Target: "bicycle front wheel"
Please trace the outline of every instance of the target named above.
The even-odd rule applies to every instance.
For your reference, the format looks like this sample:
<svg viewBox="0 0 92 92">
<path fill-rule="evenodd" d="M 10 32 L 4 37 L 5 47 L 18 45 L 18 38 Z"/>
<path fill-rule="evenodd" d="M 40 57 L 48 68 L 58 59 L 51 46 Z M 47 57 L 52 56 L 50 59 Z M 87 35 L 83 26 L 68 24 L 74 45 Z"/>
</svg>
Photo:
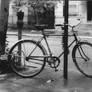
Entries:
<svg viewBox="0 0 92 92">
<path fill-rule="evenodd" d="M 43 69 L 45 65 L 45 60 L 46 60 L 45 58 L 46 52 L 44 48 L 40 43 L 39 45 L 36 41 L 30 40 L 22 40 L 18 42 L 17 42 L 11 49 L 9 53 L 9 61 L 11 61 L 10 64 L 11 67 L 15 73 L 22 77 L 26 78 L 33 77 L 39 74 Z"/>
<path fill-rule="evenodd" d="M 88 77 L 92 78 L 92 44 L 87 42 L 80 42 L 79 44 L 75 45 L 74 49 L 73 47 L 72 57 L 75 64 L 78 70 L 83 74 Z"/>
</svg>

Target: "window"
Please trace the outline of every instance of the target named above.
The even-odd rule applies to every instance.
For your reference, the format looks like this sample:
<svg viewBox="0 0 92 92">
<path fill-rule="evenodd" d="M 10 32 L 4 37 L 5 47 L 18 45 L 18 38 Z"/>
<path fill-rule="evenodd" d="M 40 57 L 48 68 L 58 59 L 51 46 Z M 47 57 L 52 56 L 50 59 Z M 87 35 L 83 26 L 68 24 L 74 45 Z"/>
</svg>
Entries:
<svg viewBox="0 0 92 92">
<path fill-rule="evenodd" d="M 78 8 L 76 4 L 72 4 L 70 5 L 69 6 L 69 16 L 78 16 L 78 10 L 77 12 Z"/>
</svg>

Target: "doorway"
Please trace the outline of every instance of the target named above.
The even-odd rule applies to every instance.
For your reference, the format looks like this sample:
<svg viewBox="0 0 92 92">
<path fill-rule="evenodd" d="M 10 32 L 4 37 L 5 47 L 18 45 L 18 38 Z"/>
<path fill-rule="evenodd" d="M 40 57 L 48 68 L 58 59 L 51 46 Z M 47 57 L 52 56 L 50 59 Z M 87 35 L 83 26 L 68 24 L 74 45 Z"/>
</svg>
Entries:
<svg viewBox="0 0 92 92">
<path fill-rule="evenodd" d="M 87 1 L 87 19 L 88 21 L 92 21 L 92 1 Z"/>
</svg>

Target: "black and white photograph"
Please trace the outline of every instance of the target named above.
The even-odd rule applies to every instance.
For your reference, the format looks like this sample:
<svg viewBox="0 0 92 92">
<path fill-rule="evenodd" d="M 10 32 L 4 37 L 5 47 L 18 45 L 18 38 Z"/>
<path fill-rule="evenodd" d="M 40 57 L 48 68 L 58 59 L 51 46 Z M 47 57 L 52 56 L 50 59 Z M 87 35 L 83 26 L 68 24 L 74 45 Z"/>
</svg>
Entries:
<svg viewBox="0 0 92 92">
<path fill-rule="evenodd" d="M 0 0 L 0 92 L 92 92 L 92 59 L 91 61 L 92 55 L 92 4 L 92 0 Z"/>
</svg>

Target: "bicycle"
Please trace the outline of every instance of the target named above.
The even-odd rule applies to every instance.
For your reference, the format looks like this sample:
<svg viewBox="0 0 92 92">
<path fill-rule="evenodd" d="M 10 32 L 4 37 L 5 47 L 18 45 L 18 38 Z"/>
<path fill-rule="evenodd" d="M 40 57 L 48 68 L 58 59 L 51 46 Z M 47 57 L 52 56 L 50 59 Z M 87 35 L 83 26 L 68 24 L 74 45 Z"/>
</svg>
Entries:
<svg viewBox="0 0 92 92">
<path fill-rule="evenodd" d="M 48 36 L 52 36 L 49 34 L 45 34 L 44 30 L 46 27 L 46 25 L 36 25 L 37 30 L 40 30 L 42 34 L 42 36 L 38 41 L 32 40 L 21 40 L 17 42 L 17 43 L 13 45 L 9 52 L 9 54 L 8 58 L 10 62 L 10 65 L 14 72 L 20 76 L 24 78 L 34 77 L 35 76 L 39 74 L 44 68 L 46 64 L 47 63 L 50 67 L 55 69 L 56 72 L 57 70 L 57 68 L 60 64 L 60 59 L 59 59 L 64 53 L 64 51 L 61 52 L 59 56 L 55 56 L 53 55 L 50 47 L 49 46 L 47 39 Z M 90 57 L 88 56 L 92 55 L 88 52 L 92 50 L 92 44 L 86 41 L 80 41 L 77 37 L 76 31 L 73 29 L 78 25 L 72 26 L 68 24 L 65 25 L 68 25 L 71 29 L 72 35 L 69 35 L 74 37 L 74 39 L 68 46 L 68 50 L 75 42 L 75 44 L 72 50 L 72 58 L 75 65 L 80 72 L 84 75 L 91 78 L 92 77 L 92 73 L 91 69 L 92 67 L 89 66 L 91 66 L 91 62 L 90 60 L 92 57 L 92 56 Z M 45 42 L 49 53 L 47 53 L 47 51 L 44 46 L 43 46 L 41 42 L 43 41 L 44 39 L 44 43 Z M 55 25 L 57 26 L 61 26 L 59 27 L 64 28 L 64 25 L 63 25 L 59 24 L 61 25 Z M 16 63 L 20 62 L 20 64 L 19 65 Z M 19 49 L 20 46 L 20 51 Z"/>
</svg>

